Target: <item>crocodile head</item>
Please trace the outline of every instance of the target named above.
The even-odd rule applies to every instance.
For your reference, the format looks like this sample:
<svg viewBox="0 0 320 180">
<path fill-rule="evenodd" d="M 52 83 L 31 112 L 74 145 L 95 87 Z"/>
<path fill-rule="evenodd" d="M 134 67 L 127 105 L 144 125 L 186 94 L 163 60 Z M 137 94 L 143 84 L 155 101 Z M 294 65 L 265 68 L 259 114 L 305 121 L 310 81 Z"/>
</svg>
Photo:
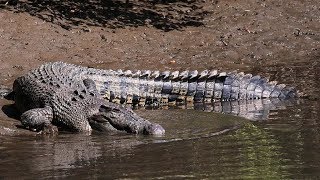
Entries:
<svg viewBox="0 0 320 180">
<path fill-rule="evenodd" d="M 160 125 L 156 123 L 152 123 L 140 117 L 130 109 L 116 104 L 107 102 L 102 105 L 100 105 L 99 112 L 89 118 L 89 122 L 93 129 L 104 131 L 109 131 L 116 130 L 125 131 L 129 133 L 139 134 L 154 135 L 163 135 L 165 132 L 164 128 Z"/>
</svg>

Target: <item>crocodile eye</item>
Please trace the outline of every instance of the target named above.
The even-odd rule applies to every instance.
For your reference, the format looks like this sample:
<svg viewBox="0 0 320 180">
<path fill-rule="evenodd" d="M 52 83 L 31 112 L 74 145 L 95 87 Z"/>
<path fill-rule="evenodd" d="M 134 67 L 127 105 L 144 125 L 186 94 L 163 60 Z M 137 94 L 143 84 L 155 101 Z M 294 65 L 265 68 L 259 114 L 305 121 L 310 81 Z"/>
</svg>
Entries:
<svg viewBox="0 0 320 180">
<path fill-rule="evenodd" d="M 95 94 L 91 92 L 88 94 L 91 96 L 95 96 Z"/>
</svg>

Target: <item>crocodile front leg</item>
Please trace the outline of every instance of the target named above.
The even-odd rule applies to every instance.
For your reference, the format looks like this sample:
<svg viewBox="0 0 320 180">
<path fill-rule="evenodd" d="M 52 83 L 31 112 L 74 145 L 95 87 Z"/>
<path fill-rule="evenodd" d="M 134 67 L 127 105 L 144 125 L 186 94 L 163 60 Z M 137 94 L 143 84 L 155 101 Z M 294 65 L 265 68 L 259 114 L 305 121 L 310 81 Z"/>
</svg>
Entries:
<svg viewBox="0 0 320 180">
<path fill-rule="evenodd" d="M 55 133 L 58 131 L 57 127 L 52 125 L 51 123 L 53 119 L 53 115 L 52 108 L 48 106 L 47 106 L 43 108 L 37 108 L 31 109 L 25 112 L 21 115 L 21 122 L 24 127 L 31 130 L 40 132 L 46 134 L 50 134 Z"/>
</svg>

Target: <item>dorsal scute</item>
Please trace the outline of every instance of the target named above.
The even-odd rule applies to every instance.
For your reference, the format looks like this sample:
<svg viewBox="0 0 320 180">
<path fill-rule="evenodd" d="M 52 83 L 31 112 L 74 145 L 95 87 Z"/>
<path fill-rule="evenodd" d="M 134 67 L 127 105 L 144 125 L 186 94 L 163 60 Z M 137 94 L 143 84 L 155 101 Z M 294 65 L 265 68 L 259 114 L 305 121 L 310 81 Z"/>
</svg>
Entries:
<svg viewBox="0 0 320 180">
<path fill-rule="evenodd" d="M 198 71 L 196 70 L 192 70 L 194 71 L 190 71 L 188 77 L 189 75 L 188 79 L 189 77 L 189 80 L 193 80 L 198 78 Z"/>
<path fill-rule="evenodd" d="M 164 71 L 160 73 L 162 74 L 160 75 L 162 78 L 163 79 L 168 79 L 170 76 L 170 71 L 166 70 L 168 71 Z"/>
<path fill-rule="evenodd" d="M 178 80 L 179 78 L 179 71 L 174 71 L 172 72 L 171 72 L 170 76 L 171 80 Z"/>
<path fill-rule="evenodd" d="M 160 71 L 153 71 L 150 77 L 153 78 L 158 78 L 160 75 Z"/>
<path fill-rule="evenodd" d="M 143 70 L 141 73 L 141 78 L 149 78 L 151 74 L 151 71 L 149 70 Z"/>
<path fill-rule="evenodd" d="M 124 75 L 124 73 L 122 69 L 117 69 L 119 70 L 116 70 L 117 75 L 122 76 Z"/>
<path fill-rule="evenodd" d="M 187 80 L 188 79 L 189 71 L 187 70 L 183 71 L 179 74 L 180 79 L 183 80 Z"/>
<path fill-rule="evenodd" d="M 216 78 L 218 74 L 218 70 L 210 70 L 210 72 L 208 74 L 208 79 L 212 79 Z"/>
<path fill-rule="evenodd" d="M 200 79 L 207 79 L 208 77 L 209 70 L 204 70 L 198 74 L 200 75 L 199 78 Z"/>
<path fill-rule="evenodd" d="M 136 71 L 132 74 L 133 79 L 134 78 L 136 78 L 140 77 L 141 73 L 141 72 L 142 71 L 138 70 Z"/>
<path fill-rule="evenodd" d="M 127 77 L 132 77 L 132 71 L 130 70 L 126 70 L 125 72 L 124 70 L 124 75 Z"/>
<path fill-rule="evenodd" d="M 221 77 L 226 77 L 227 76 L 227 72 L 220 72 L 218 75 L 219 79 Z"/>
</svg>

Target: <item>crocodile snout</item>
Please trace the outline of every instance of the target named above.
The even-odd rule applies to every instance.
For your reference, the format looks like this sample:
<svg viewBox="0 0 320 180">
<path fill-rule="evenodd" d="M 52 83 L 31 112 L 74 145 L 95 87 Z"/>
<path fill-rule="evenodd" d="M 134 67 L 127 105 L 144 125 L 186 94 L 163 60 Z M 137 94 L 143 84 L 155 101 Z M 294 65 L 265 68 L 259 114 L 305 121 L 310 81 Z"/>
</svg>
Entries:
<svg viewBox="0 0 320 180">
<path fill-rule="evenodd" d="M 165 130 L 161 125 L 154 123 L 153 124 L 149 124 L 151 125 L 145 127 L 143 134 L 154 135 L 163 135 L 165 134 Z"/>
</svg>

